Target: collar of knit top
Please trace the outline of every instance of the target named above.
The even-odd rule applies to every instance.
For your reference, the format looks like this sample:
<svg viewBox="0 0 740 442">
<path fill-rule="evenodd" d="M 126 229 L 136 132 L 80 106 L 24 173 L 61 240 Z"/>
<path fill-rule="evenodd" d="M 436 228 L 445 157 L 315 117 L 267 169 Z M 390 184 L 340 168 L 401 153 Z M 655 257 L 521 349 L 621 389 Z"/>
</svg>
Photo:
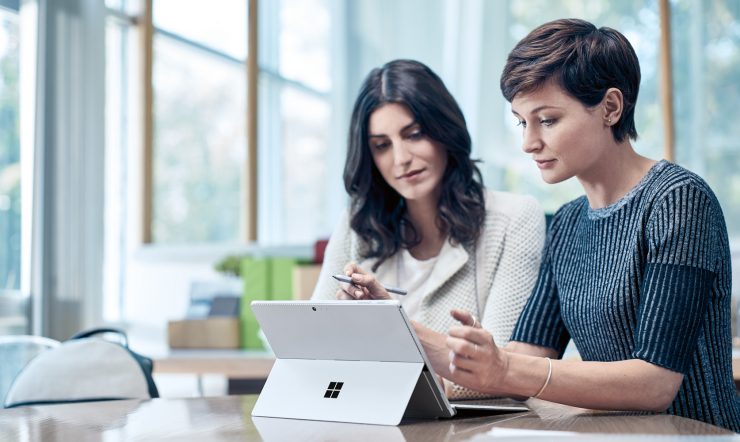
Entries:
<svg viewBox="0 0 740 442">
<path fill-rule="evenodd" d="M 607 218 L 627 204 L 647 186 L 666 167 L 671 163 L 665 160 L 660 160 L 650 168 L 646 175 L 623 197 L 611 205 L 601 208 L 593 209 L 588 207 L 588 217 L 593 220 Z M 588 201 L 584 196 L 584 203 L 588 206 Z"/>
</svg>

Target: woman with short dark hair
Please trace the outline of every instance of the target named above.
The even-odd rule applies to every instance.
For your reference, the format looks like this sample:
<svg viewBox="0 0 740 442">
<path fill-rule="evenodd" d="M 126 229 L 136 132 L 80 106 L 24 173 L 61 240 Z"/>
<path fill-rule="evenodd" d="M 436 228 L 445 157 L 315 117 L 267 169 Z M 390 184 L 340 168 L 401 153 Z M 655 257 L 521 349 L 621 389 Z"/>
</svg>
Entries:
<svg viewBox="0 0 740 442">
<path fill-rule="evenodd" d="M 331 237 L 314 299 L 383 299 L 391 297 L 377 281 L 405 288 L 410 293 L 398 298 L 411 319 L 435 369 L 443 376 L 449 371 L 445 332 L 457 321 L 449 312 L 454 308 L 463 308 L 474 314 L 463 318 L 469 323 L 482 326 L 500 340 L 507 340 L 534 284 L 544 242 L 544 215 L 535 198 L 485 190 L 478 167 L 471 158 L 471 141 L 462 111 L 439 77 L 424 64 L 409 60 L 395 60 L 370 72 L 361 87 L 352 115 L 344 176 L 345 188 L 350 197 L 350 207 Z M 330 276 L 338 273 L 350 275 L 356 285 L 338 289 Z M 457 397 L 473 395 L 471 391 L 447 384 L 448 395 Z"/>
<path fill-rule="evenodd" d="M 501 78 L 501 88 L 523 130 L 523 150 L 533 157 L 546 183 L 556 183 L 576 176 L 586 194 L 558 209 L 551 223 L 538 281 L 506 348 L 499 348 L 486 330 L 463 326 L 451 328 L 449 335 L 451 381 L 473 389 L 497 395 L 529 396 L 585 408 L 655 411 L 684 416 L 740 432 L 740 402 L 733 382 L 730 314 L 731 270 L 728 237 L 722 210 L 712 190 L 700 177 L 673 163 L 648 159 L 635 152 L 629 140 L 638 137 L 633 117 L 640 81 L 639 61 L 627 38 L 612 28 L 597 28 L 586 21 L 570 19 L 543 24 L 519 42 L 510 54 Z M 583 361 L 559 360 L 571 338 Z"/>
</svg>

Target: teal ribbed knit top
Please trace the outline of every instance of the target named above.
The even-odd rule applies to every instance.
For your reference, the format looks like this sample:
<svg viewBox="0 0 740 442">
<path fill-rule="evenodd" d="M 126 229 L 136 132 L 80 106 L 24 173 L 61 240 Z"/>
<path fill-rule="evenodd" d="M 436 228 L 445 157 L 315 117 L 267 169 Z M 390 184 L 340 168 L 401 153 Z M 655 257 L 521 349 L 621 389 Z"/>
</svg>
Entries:
<svg viewBox="0 0 740 442">
<path fill-rule="evenodd" d="M 512 335 L 512 340 L 553 348 L 562 354 L 571 337 L 584 361 L 612 361 L 639 359 L 684 374 L 684 380 L 667 413 L 692 418 L 740 432 L 740 399 L 736 392 L 732 374 L 731 303 L 731 260 L 726 226 L 719 203 L 709 186 L 698 176 L 672 163 L 661 161 L 656 163 L 636 187 L 615 204 L 601 209 L 591 209 L 586 198 L 581 197 L 561 207 L 553 218 L 537 283 Z"/>
</svg>

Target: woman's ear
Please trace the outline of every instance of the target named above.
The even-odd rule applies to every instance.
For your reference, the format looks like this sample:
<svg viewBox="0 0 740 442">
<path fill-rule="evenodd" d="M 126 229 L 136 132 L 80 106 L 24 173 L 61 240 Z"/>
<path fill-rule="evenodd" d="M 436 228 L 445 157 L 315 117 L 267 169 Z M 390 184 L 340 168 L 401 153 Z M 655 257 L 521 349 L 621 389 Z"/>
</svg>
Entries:
<svg viewBox="0 0 740 442">
<path fill-rule="evenodd" d="M 602 100 L 602 103 L 604 111 L 604 124 L 608 126 L 612 126 L 618 122 L 621 117 L 623 109 L 623 96 L 621 91 L 617 88 L 609 88 L 606 92 Z"/>
</svg>

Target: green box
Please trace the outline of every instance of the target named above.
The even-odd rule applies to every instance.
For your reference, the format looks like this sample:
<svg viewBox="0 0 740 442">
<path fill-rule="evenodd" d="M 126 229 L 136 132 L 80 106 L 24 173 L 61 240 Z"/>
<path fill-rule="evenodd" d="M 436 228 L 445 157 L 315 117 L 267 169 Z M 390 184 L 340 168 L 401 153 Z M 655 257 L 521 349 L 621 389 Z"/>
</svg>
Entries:
<svg viewBox="0 0 740 442">
<path fill-rule="evenodd" d="M 270 261 L 270 278 L 271 284 L 269 292 L 271 300 L 293 300 L 293 283 L 292 278 L 293 270 L 296 264 L 296 260 L 292 258 L 272 258 Z"/>
<path fill-rule="evenodd" d="M 258 337 L 259 325 L 251 309 L 251 301 L 256 300 L 264 300 L 269 299 L 269 288 L 270 284 L 269 273 L 269 262 L 264 259 L 244 258 L 241 263 L 241 273 L 244 286 L 241 304 L 241 344 L 244 349 L 263 349 L 262 340 Z"/>
<path fill-rule="evenodd" d="M 242 347 L 246 349 L 264 349 L 262 341 L 259 337 L 259 325 L 251 309 L 251 300 L 289 300 L 293 299 L 292 275 L 293 269 L 296 264 L 296 260 L 292 258 L 244 258 L 241 264 L 241 273 L 244 285 L 241 307 L 241 337 Z"/>
</svg>

